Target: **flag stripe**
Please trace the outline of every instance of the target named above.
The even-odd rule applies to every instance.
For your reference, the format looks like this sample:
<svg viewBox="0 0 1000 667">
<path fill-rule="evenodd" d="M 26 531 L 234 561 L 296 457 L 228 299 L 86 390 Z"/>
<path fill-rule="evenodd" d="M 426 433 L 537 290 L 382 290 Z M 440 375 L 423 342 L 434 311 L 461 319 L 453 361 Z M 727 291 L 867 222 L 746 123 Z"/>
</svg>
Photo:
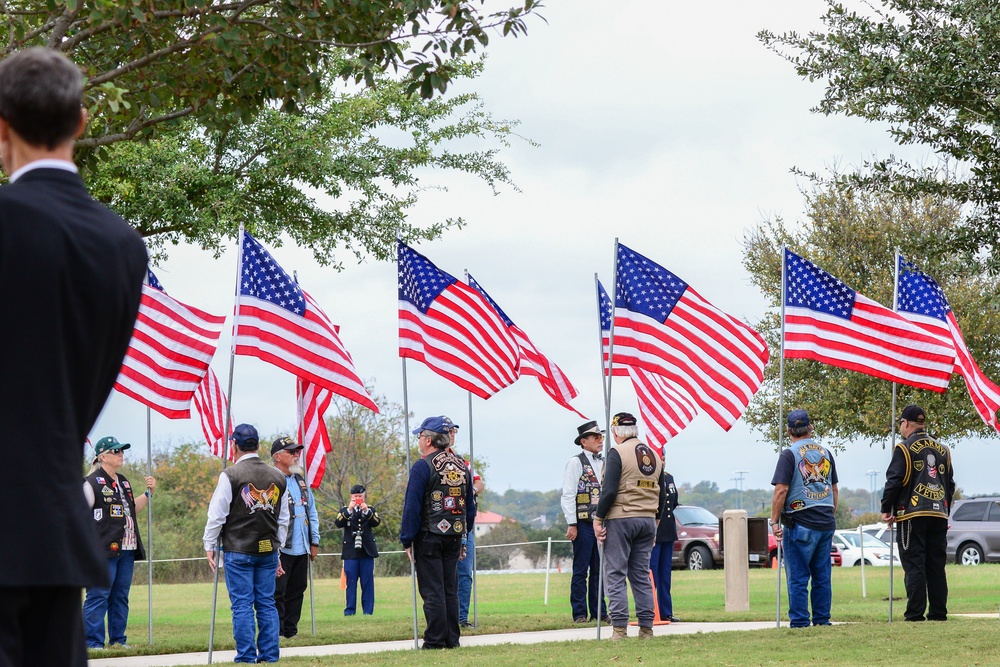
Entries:
<svg viewBox="0 0 1000 667">
<path fill-rule="evenodd" d="M 199 413 L 202 429 L 212 455 L 219 457 L 228 456 L 229 460 L 234 460 L 227 446 L 228 438 L 233 429 L 233 423 L 231 419 L 228 428 L 225 427 L 225 417 L 229 409 L 228 401 L 215 373 L 209 368 L 204 380 L 200 383 L 194 397 L 195 410 Z"/>
<path fill-rule="evenodd" d="M 297 384 L 297 397 L 302 409 L 302 419 L 299 425 L 299 441 L 304 447 L 304 455 L 303 466 L 306 472 L 306 478 L 311 488 L 319 488 L 326 471 L 326 453 L 333 451 L 325 421 L 325 412 L 332 401 L 332 392 L 300 378 Z"/>
</svg>

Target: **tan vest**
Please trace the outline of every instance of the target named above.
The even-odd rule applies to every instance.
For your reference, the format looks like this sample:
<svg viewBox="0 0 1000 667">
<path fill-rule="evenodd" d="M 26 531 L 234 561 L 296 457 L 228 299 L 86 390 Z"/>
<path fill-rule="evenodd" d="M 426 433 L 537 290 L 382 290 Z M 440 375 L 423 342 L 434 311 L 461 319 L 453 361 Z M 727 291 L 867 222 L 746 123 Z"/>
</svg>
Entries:
<svg viewBox="0 0 1000 667">
<path fill-rule="evenodd" d="M 656 452 L 636 438 L 631 438 L 613 447 L 619 454 L 622 464 L 622 469 L 615 501 L 607 515 L 606 519 L 625 518 L 655 518 L 659 505 L 660 483 L 662 471 L 662 462 Z"/>
</svg>

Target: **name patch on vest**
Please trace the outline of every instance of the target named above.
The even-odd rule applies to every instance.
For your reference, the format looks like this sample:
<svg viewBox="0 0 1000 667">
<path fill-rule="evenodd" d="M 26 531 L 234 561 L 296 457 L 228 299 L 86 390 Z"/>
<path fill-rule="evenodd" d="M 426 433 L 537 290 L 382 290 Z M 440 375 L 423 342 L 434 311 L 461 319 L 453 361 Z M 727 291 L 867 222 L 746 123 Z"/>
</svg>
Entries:
<svg viewBox="0 0 1000 667">
<path fill-rule="evenodd" d="M 645 480 L 641 479 L 636 481 L 636 486 L 639 488 L 653 489 L 656 485 L 655 481 L 651 480 Z"/>
<path fill-rule="evenodd" d="M 643 475 L 648 476 L 654 475 L 656 471 L 656 456 L 652 450 L 645 443 L 641 443 L 635 447 L 635 453 L 637 465 L 639 470 Z"/>
<path fill-rule="evenodd" d="M 258 542 L 258 553 L 264 553 L 273 552 L 273 547 L 272 542 L 269 538 Z"/>
</svg>

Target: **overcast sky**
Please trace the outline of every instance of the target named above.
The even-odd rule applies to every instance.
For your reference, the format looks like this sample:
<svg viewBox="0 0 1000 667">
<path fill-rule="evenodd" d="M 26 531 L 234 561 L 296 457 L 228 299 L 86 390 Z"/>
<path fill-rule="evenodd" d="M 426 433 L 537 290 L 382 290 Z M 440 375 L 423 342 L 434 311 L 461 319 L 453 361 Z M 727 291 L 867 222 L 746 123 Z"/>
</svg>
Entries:
<svg viewBox="0 0 1000 667">
<path fill-rule="evenodd" d="M 548 22 L 531 20 L 527 38 L 493 39 L 485 74 L 473 85 L 495 116 L 521 120 L 519 132 L 540 145 L 517 142 L 502 154 L 522 192 L 504 191 L 498 196 L 472 178 L 426 173 L 424 184 L 448 187 L 448 192 L 427 191 L 412 218 L 417 224 L 462 215 L 469 227 L 416 247 L 442 269 L 460 277 L 467 268 L 506 312 L 565 371 L 581 393 L 574 405 L 603 423 L 594 273 L 610 285 L 614 238 L 673 271 L 721 309 L 752 323 L 764 314 L 765 302 L 741 264 L 743 232 L 769 216 L 797 222 L 803 215 L 802 185 L 788 169 L 822 170 L 833 164 L 851 165 L 893 149 L 881 128 L 856 120 L 811 115 L 823 86 L 802 81 L 781 58 L 762 47 L 754 35 L 761 29 L 803 31 L 817 27 L 824 4 L 814 0 L 628 0 L 618 3 L 577 0 L 550 3 L 543 13 Z M 342 328 L 341 335 L 361 374 L 392 402 L 403 402 L 401 363 L 398 357 L 395 264 L 370 262 L 359 266 L 345 253 L 346 270 L 339 273 L 319 266 L 307 252 L 288 245 L 271 251 Z M 475 453 L 487 460 L 486 482 L 493 490 L 558 488 L 566 460 L 579 451 L 572 442 L 581 419 L 550 401 L 533 378 L 526 378 L 487 401 L 474 399 Z M 666 446 L 666 464 L 680 484 L 710 480 L 732 489 L 736 470 L 746 471 L 744 489 L 768 487 L 777 455 L 740 421 L 728 434 L 703 414 Z M 262 433 L 295 430 L 294 378 L 251 357 L 235 360 L 234 419 L 254 423 Z M 217 259 L 196 249 L 180 247 L 155 272 L 174 297 L 214 313 L 232 313 L 235 251 Z M 459 449 L 468 449 L 468 395 L 415 362 L 408 362 L 409 406 L 416 418 L 445 413 L 461 425 Z M 996 443 L 963 442 L 955 450 L 956 480 L 968 492 L 995 491 Z M 129 458 L 139 457 L 146 443 L 145 407 L 115 394 L 90 437 L 112 434 L 139 447 Z M 890 452 L 860 444 L 837 456 L 841 486 L 869 489 L 868 470 L 884 471 Z M 197 419 L 169 421 L 153 413 L 153 448 L 203 438 Z M 612 411 L 637 411 L 634 395 L 625 378 L 615 378 Z M 229 371 L 228 329 L 212 364 L 224 384 Z"/>
</svg>

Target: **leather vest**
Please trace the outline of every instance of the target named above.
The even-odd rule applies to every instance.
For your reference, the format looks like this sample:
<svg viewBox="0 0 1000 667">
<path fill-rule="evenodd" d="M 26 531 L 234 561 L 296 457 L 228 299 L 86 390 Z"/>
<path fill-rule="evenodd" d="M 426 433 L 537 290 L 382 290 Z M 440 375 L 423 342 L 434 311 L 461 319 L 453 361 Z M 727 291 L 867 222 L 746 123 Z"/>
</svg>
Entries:
<svg viewBox="0 0 1000 667">
<path fill-rule="evenodd" d="M 834 507 L 832 486 L 830 479 L 832 472 L 832 458 L 828 450 L 811 438 L 804 438 L 791 444 L 790 449 L 794 462 L 794 469 L 785 504 L 784 513 L 791 514 L 811 507 L 824 506 Z"/>
<path fill-rule="evenodd" d="M 948 519 L 951 497 L 947 486 L 951 473 L 951 458 L 949 448 L 938 443 L 924 431 L 919 431 L 895 446 L 901 449 L 905 457 L 906 465 L 902 486 L 895 509 L 896 520 L 901 521 L 916 517 L 935 517 Z"/>
<path fill-rule="evenodd" d="M 299 505 L 303 508 L 303 512 L 300 518 L 304 521 L 307 544 L 311 541 L 309 513 L 309 495 L 307 486 L 303 477 L 297 473 L 293 473 L 291 476 L 293 480 L 298 486 L 300 495 Z M 281 546 L 284 548 L 289 546 L 293 537 L 293 533 L 297 516 L 295 504 L 291 493 L 288 493 L 289 524 L 285 541 Z"/>
<path fill-rule="evenodd" d="M 578 521 L 592 521 L 600 499 L 601 483 L 586 453 L 581 452 L 578 457 L 582 464 L 582 472 L 579 478 L 576 499 L 576 516 Z"/>
<path fill-rule="evenodd" d="M 127 518 L 131 517 L 136 538 L 135 560 L 145 560 L 145 553 L 139 533 L 134 498 L 130 483 L 121 473 L 117 474 L 118 482 L 100 466 L 96 471 L 84 479 L 90 484 L 94 492 L 93 516 L 96 523 L 100 541 L 109 559 L 118 558 L 121 554 Z"/>
<path fill-rule="evenodd" d="M 432 534 L 450 536 L 461 536 L 467 531 L 466 514 L 466 498 L 471 481 L 468 468 L 463 460 L 447 448 L 429 454 L 422 459 L 430 468 L 430 479 L 424 495 L 423 529 Z"/>
<path fill-rule="evenodd" d="M 618 451 L 622 464 L 617 496 L 614 503 L 607 514 L 607 519 L 624 518 L 655 518 L 659 507 L 660 482 L 662 478 L 662 462 L 658 454 L 647 445 L 636 438 L 630 438 L 613 448 Z"/>
<path fill-rule="evenodd" d="M 222 543 L 226 551 L 258 555 L 272 553 L 278 549 L 277 534 L 281 500 L 286 488 L 286 476 L 257 457 L 243 459 L 223 471 L 231 483 L 232 497 L 229 512 L 222 530 Z"/>
</svg>

